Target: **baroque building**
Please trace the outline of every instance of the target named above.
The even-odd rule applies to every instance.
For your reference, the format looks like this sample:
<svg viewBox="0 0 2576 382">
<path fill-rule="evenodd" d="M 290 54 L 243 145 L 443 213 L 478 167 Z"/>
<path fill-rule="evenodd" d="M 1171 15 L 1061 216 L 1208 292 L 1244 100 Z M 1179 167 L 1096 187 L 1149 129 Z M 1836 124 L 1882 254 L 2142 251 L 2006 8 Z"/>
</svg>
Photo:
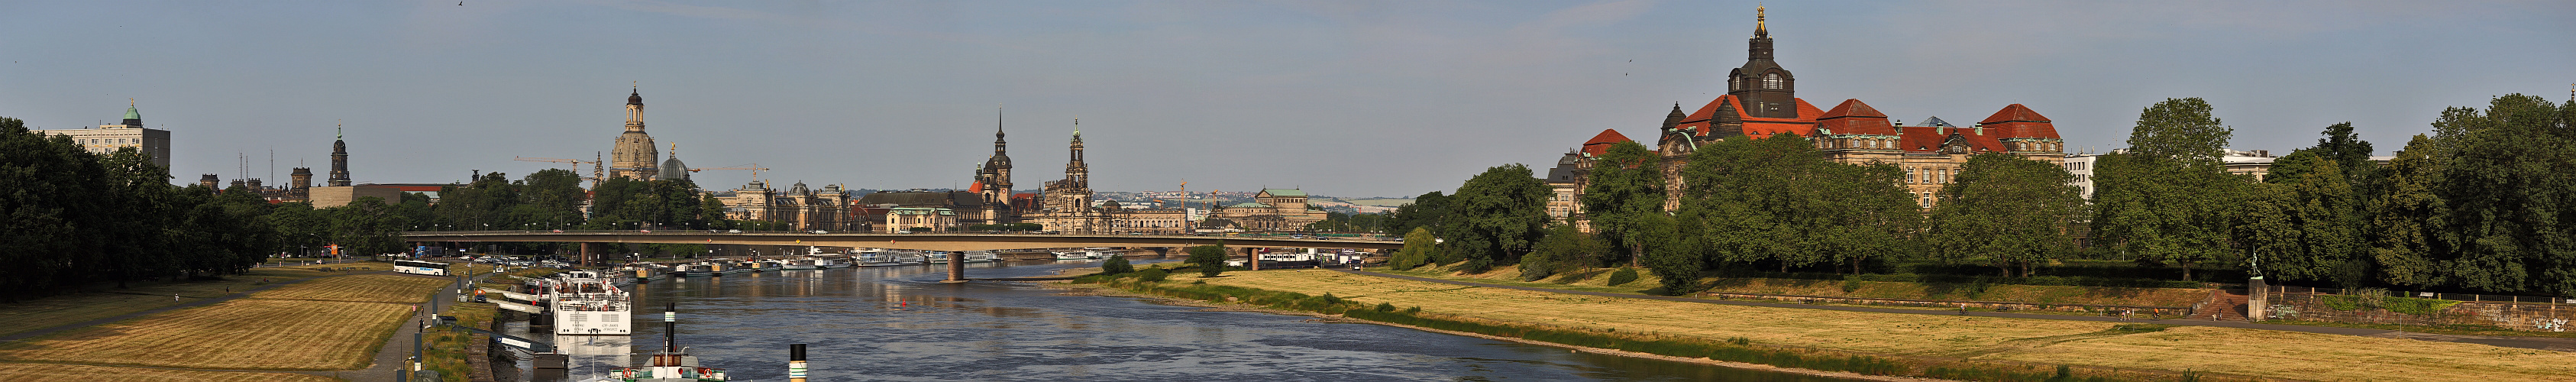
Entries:
<svg viewBox="0 0 2576 382">
<path fill-rule="evenodd" d="M 1299 189 L 1264 189 L 1254 195 L 1254 201 L 1219 207 L 1210 213 L 1210 219 L 1223 219 L 1231 222 L 1240 229 L 1251 232 L 1304 230 L 1307 225 L 1325 220 L 1328 213 L 1308 204 L 1308 194 Z"/>
<path fill-rule="evenodd" d="M 1097 206 L 1092 202 L 1093 192 L 1088 183 L 1088 167 L 1084 160 L 1084 147 L 1077 119 L 1076 128 L 1069 143 L 1070 155 L 1063 179 L 1045 182 L 1037 213 L 1023 217 L 1029 222 L 1040 224 L 1044 230 L 1072 234 L 1096 234 L 1109 233 L 1112 227 L 1112 216 L 1108 208 Z"/>
<path fill-rule="evenodd" d="M 1000 111 L 997 107 L 997 121 L 993 154 L 982 164 L 978 166 L 973 183 L 969 187 L 968 192 L 975 194 L 983 207 L 977 217 L 983 224 L 1001 224 L 1018 223 L 1020 219 L 1019 212 L 1012 203 L 1013 197 L 1011 175 L 1012 164 L 1007 154 L 1007 146 L 1001 120 Z M 1079 144 L 1077 131 L 1077 149 Z"/>
<path fill-rule="evenodd" d="M 727 207 L 727 219 L 785 222 L 791 230 L 800 231 L 820 230 L 833 232 L 869 229 L 868 224 L 854 216 L 848 192 L 841 185 L 827 185 L 818 190 L 810 188 L 800 181 L 783 191 L 770 188 L 766 181 L 754 180 L 742 187 L 717 196 Z"/>
<path fill-rule="evenodd" d="M 656 159 L 660 159 L 653 140 L 645 131 L 645 124 L 641 116 L 644 106 L 640 94 L 640 89 L 631 91 L 626 107 L 626 115 L 625 130 L 615 140 L 610 156 L 610 176 L 639 180 L 653 179 L 659 174 Z"/>
<path fill-rule="evenodd" d="M 1933 116 L 1909 125 L 1891 118 L 1858 99 L 1848 99 L 1829 109 L 1821 109 L 1795 95 L 1796 78 L 1776 61 L 1764 10 L 1757 7 L 1756 29 L 1748 41 L 1748 61 L 1728 73 L 1727 93 L 1688 113 L 1677 103 L 1662 119 L 1653 149 L 1664 158 L 1667 209 L 1677 208 L 1684 187 L 1680 172 L 1698 147 L 1726 139 L 1759 139 L 1786 132 L 1810 139 L 1827 159 L 1846 164 L 1890 164 L 1904 169 L 1903 183 L 1923 208 L 1931 208 L 1940 189 L 1952 181 L 1969 156 L 1985 153 L 2007 153 L 2056 165 L 2064 159 L 2063 142 L 2050 119 L 2021 104 L 2008 105 L 1973 125 L 1957 126 Z M 1614 130 L 1605 130 L 1584 144 L 1584 149 L 1568 154 L 1575 160 L 1570 181 L 1549 180 L 1573 185 L 1575 205 L 1563 207 L 1579 227 L 1589 227 L 1579 206 L 1580 190 L 1587 185 L 1589 172 L 1609 145 L 1629 140 Z"/>
</svg>

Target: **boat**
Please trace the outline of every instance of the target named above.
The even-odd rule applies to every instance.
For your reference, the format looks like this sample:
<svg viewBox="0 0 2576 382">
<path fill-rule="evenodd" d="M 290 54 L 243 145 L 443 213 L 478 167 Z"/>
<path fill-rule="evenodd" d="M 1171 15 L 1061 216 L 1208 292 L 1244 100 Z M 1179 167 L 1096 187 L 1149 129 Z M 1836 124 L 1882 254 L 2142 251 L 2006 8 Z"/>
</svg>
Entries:
<svg viewBox="0 0 2576 382">
<path fill-rule="evenodd" d="M 807 270 L 822 269 L 826 268 L 819 262 L 827 262 L 830 260 L 810 259 L 792 259 L 783 261 L 778 269 L 785 270 Z"/>
<path fill-rule="evenodd" d="M 1085 260 L 1092 259 L 1083 251 L 1057 251 L 1051 252 L 1056 260 Z"/>
<path fill-rule="evenodd" d="M 686 264 L 676 267 L 682 277 L 694 277 L 717 276 L 725 273 L 726 266 L 720 262 L 699 262 L 695 263 Z"/>
<path fill-rule="evenodd" d="M 991 251 L 965 251 L 962 256 L 963 261 L 967 263 L 987 263 L 994 262 L 999 260 L 999 256 Z"/>
<path fill-rule="evenodd" d="M 618 287 L 618 282 L 625 274 L 585 270 L 567 271 L 538 285 L 550 304 L 548 311 L 554 318 L 553 326 L 557 335 L 631 335 L 632 295 Z"/>
<path fill-rule="evenodd" d="M 645 365 L 610 369 L 607 376 L 607 380 L 633 382 L 680 382 L 693 381 L 700 382 L 729 380 L 724 368 L 703 367 L 698 357 L 687 353 L 677 346 L 675 339 L 677 315 L 675 303 L 666 308 L 663 317 L 665 328 L 663 332 L 665 336 L 662 350 L 653 353 Z"/>
<path fill-rule="evenodd" d="M 1109 257 L 1115 254 L 1110 248 L 1102 247 L 1094 247 L 1092 248 L 1084 248 L 1078 251 L 1073 251 L 1055 252 L 1056 259 L 1063 260 L 1082 260 L 1101 259 Z"/>
<path fill-rule="evenodd" d="M 815 259 L 815 265 L 820 269 L 824 269 L 843 268 L 850 267 L 850 263 L 847 259 L 839 258 L 823 258 L 819 259 Z"/>
</svg>

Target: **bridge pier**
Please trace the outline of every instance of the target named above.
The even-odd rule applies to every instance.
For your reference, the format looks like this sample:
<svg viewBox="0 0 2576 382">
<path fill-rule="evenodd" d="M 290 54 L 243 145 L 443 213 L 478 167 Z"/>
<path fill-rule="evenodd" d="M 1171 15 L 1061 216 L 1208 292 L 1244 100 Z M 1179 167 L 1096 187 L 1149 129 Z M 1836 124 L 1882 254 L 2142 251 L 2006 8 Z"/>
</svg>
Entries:
<svg viewBox="0 0 2576 382">
<path fill-rule="evenodd" d="M 593 266 L 591 259 L 594 247 L 596 243 L 588 242 L 581 242 L 574 262 L 584 267 Z"/>
<path fill-rule="evenodd" d="M 969 281 L 965 277 L 964 252 L 951 253 L 947 265 L 949 274 L 947 279 L 943 280 L 944 283 L 961 283 Z"/>
<path fill-rule="evenodd" d="M 1248 247 L 1246 248 L 1242 248 L 1248 259 L 1247 263 L 1249 270 L 1258 271 L 1260 268 L 1259 260 L 1257 251 L 1259 248 Z"/>
</svg>

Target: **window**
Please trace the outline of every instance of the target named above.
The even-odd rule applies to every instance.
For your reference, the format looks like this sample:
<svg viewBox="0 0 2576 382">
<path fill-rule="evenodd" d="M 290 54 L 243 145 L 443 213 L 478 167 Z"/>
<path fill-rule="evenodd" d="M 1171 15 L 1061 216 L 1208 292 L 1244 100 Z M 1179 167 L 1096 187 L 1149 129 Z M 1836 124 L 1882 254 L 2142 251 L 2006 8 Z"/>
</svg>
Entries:
<svg viewBox="0 0 2576 382">
<path fill-rule="evenodd" d="M 1764 75 L 1763 80 L 1764 89 L 1785 89 L 1785 80 L 1777 73 L 1769 73 Z"/>
</svg>

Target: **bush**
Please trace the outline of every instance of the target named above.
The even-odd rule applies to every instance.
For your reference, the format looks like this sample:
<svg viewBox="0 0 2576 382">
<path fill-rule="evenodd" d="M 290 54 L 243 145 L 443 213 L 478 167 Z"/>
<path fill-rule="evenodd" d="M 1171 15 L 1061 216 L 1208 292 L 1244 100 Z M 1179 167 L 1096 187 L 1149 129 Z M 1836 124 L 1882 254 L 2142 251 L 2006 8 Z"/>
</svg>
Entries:
<svg viewBox="0 0 2576 382">
<path fill-rule="evenodd" d="M 1189 262 L 1195 264 L 1203 277 L 1216 277 L 1226 269 L 1224 263 L 1227 257 L 1227 249 L 1220 244 L 1214 245 L 1205 245 L 1190 247 L 1187 251 L 1189 255 Z"/>
<path fill-rule="evenodd" d="M 1122 274 L 1136 271 L 1135 267 L 1121 255 L 1113 255 L 1110 259 L 1106 260 L 1102 266 L 1102 274 Z"/>
<path fill-rule="evenodd" d="M 1138 279 L 1142 281 L 1151 282 L 1156 282 L 1165 281 L 1168 276 L 1168 272 L 1158 267 L 1139 272 Z"/>
<path fill-rule="evenodd" d="M 1390 303 L 1383 302 L 1372 309 L 1375 311 L 1382 313 L 1386 313 L 1394 311 L 1396 308 Z"/>
<path fill-rule="evenodd" d="M 1625 284 L 1636 281 L 1639 277 L 1639 273 L 1633 268 L 1622 268 L 1615 272 L 1606 280 L 1608 285 L 1615 286 Z"/>
</svg>

